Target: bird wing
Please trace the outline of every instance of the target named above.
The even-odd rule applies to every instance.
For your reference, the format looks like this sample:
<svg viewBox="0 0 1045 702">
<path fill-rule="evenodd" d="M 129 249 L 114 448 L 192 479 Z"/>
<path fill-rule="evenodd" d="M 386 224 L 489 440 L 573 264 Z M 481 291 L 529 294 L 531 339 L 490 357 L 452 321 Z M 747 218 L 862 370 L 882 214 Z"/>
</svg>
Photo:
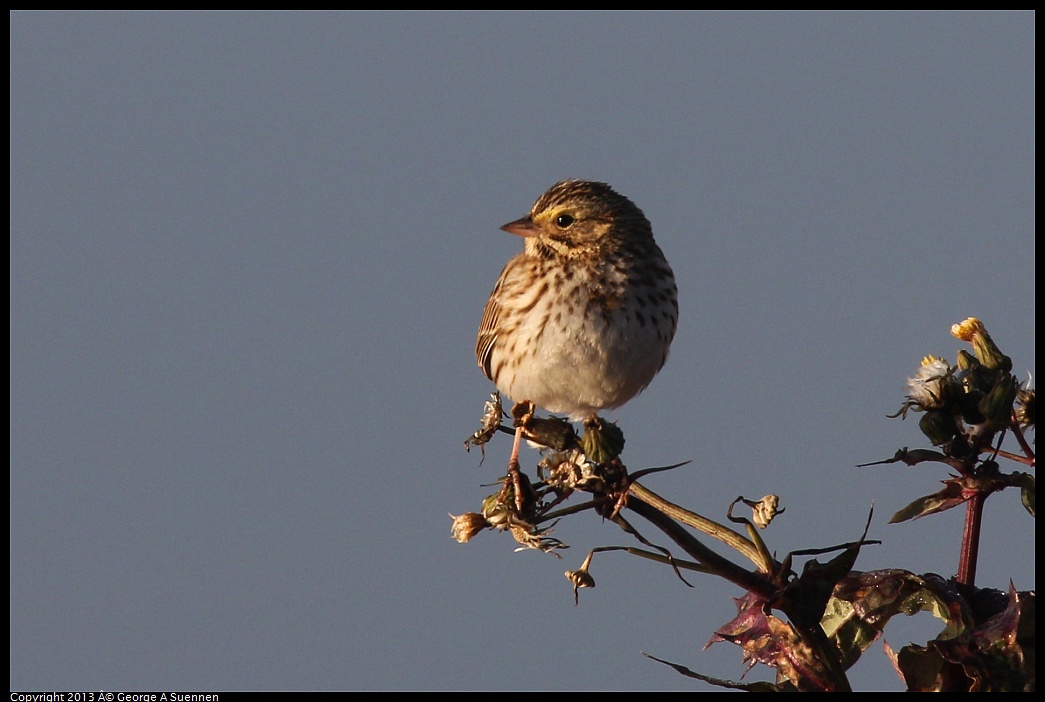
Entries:
<svg viewBox="0 0 1045 702">
<path fill-rule="evenodd" d="M 509 264 L 502 271 L 490 295 L 483 314 L 478 333 L 475 352 L 478 364 L 489 379 L 493 380 L 491 361 L 492 352 L 497 339 L 497 327 L 501 312 L 501 305 L 497 302 L 500 290 L 507 276 L 510 266 Z"/>
</svg>

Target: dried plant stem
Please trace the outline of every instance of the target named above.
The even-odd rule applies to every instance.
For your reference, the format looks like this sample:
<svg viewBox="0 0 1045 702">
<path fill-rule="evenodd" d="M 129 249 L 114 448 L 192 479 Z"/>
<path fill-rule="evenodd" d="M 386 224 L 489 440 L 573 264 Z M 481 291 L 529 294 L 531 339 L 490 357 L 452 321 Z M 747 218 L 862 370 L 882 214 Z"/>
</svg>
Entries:
<svg viewBox="0 0 1045 702">
<path fill-rule="evenodd" d="M 711 550 L 697 539 L 676 521 L 658 507 L 650 504 L 641 498 L 628 501 L 627 508 L 649 521 L 663 532 L 696 561 L 706 566 L 722 577 L 745 589 L 768 599 L 777 592 L 778 586 L 763 574 L 746 570 Z M 632 491 L 638 485 L 632 483 Z"/>
<path fill-rule="evenodd" d="M 767 561 L 763 552 L 750 540 L 727 527 L 672 503 L 636 482 L 632 482 L 629 491 L 630 495 L 657 509 L 672 518 L 719 540 L 740 553 L 756 564 L 763 573 L 772 574 L 774 569 L 772 563 Z"/>
</svg>

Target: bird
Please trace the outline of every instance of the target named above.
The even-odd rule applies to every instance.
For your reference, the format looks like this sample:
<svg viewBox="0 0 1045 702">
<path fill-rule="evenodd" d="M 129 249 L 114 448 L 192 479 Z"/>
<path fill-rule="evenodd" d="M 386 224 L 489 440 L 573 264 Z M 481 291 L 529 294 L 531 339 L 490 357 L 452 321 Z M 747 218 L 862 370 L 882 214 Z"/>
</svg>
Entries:
<svg viewBox="0 0 1045 702">
<path fill-rule="evenodd" d="M 556 183 L 536 200 L 528 215 L 504 225 L 501 229 L 524 239 L 523 251 L 508 260 L 488 298 L 478 331 L 475 354 L 479 366 L 500 392 L 517 402 L 525 401 L 574 421 L 594 419 L 600 411 L 616 409 L 644 390 L 665 364 L 677 326 L 679 311 L 674 273 L 654 239 L 651 224 L 639 207 L 604 182 L 570 179 Z"/>
</svg>

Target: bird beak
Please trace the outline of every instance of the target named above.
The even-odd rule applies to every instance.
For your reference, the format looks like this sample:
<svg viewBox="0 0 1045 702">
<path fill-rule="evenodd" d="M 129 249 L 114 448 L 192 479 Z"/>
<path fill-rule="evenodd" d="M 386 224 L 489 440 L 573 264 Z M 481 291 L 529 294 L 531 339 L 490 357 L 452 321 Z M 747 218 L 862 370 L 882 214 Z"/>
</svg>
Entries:
<svg viewBox="0 0 1045 702">
<path fill-rule="evenodd" d="M 539 235 L 539 228 L 532 220 L 530 216 L 528 216 L 509 223 L 502 226 L 501 229 L 509 233 L 524 237 L 530 237 Z"/>
</svg>

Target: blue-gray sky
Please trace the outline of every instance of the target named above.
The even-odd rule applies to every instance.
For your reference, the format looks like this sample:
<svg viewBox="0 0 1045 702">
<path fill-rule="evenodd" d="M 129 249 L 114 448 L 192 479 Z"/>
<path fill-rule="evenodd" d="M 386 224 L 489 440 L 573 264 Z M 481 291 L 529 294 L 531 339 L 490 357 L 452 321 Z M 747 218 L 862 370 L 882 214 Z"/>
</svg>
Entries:
<svg viewBox="0 0 1045 702">
<path fill-rule="evenodd" d="M 664 567 L 621 554 L 599 556 L 578 608 L 563 574 L 595 546 L 634 543 L 590 515 L 561 522 L 555 535 L 572 545 L 562 562 L 538 552 L 515 553 L 507 534 L 483 534 L 466 546 L 450 539 L 448 514 L 477 509 L 507 457 L 508 440 L 491 445 L 485 463 L 462 449 L 491 387 L 473 361 L 474 336 L 489 289 L 520 241 L 500 230 L 557 179 L 577 177 L 607 181 L 643 208 L 678 278 L 681 318 L 670 361 L 644 394 L 613 414 L 628 438 L 624 459 L 633 469 L 692 459 L 688 467 L 647 480 L 649 487 L 716 519 L 736 496 L 778 493 L 788 510 L 765 535 L 777 553 L 856 539 L 874 502 L 873 539 L 856 566 L 954 574 L 963 512 L 889 526 L 888 516 L 947 477 L 939 468 L 854 468 L 923 442 L 914 421 L 887 420 L 923 354 L 956 357 L 950 324 L 978 315 L 1022 374 L 1034 371 L 1035 15 L 1028 13 L 571 13 L 12 14 L 10 18 L 11 680 L 12 689 L 709 689 L 639 655 L 642 650 L 721 678 L 741 677 L 740 650 L 728 644 L 701 647 L 732 614 L 736 587 L 698 576 L 689 590 Z M 1034 524 L 1011 492 L 987 501 L 980 585 L 1034 588 Z M 900 689 L 877 644 L 851 675 L 859 689 Z M 935 636 L 939 623 L 926 614 L 885 631 L 893 648 Z"/>
</svg>

